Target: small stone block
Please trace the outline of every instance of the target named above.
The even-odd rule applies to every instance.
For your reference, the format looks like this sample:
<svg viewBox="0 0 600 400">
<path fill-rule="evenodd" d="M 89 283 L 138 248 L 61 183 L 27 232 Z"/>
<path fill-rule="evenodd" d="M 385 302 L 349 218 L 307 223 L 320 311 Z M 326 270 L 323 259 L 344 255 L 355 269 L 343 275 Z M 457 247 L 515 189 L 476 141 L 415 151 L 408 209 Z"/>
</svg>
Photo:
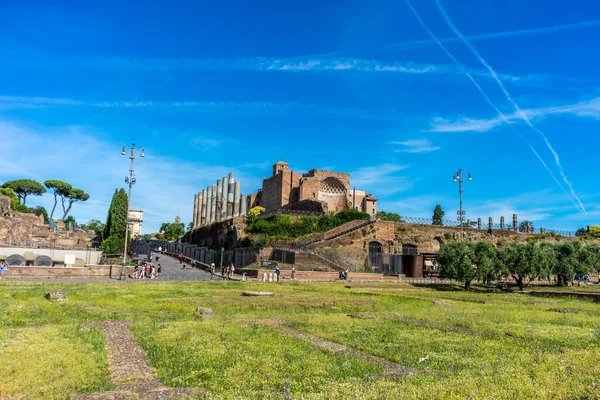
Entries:
<svg viewBox="0 0 600 400">
<path fill-rule="evenodd" d="M 46 293 L 45 297 L 47 300 L 56 301 L 68 301 L 68 295 L 63 291 L 53 291 Z"/>
<path fill-rule="evenodd" d="M 196 314 L 199 315 L 206 317 L 208 317 L 212 316 L 213 312 L 212 309 L 203 307 L 197 307 Z"/>
<path fill-rule="evenodd" d="M 271 296 L 274 294 L 271 292 L 267 292 L 249 291 L 245 291 L 241 293 L 244 296 Z"/>
</svg>

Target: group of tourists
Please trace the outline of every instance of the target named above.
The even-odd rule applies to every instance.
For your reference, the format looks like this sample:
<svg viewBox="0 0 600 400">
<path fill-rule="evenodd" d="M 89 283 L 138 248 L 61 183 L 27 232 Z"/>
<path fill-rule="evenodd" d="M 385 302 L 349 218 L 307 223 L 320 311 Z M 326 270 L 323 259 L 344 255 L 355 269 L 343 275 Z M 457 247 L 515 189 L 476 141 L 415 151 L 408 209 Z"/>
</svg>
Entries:
<svg viewBox="0 0 600 400">
<path fill-rule="evenodd" d="M 156 267 L 150 263 L 143 263 L 141 267 L 137 265 L 134 268 L 134 272 L 132 278 L 137 279 L 147 279 L 145 278 L 153 279 L 161 275 L 162 271 L 162 268 L 159 262 Z"/>
<path fill-rule="evenodd" d="M 232 263 L 229 265 L 223 266 L 221 270 L 221 276 L 223 280 L 227 279 L 231 279 L 234 275 L 235 271 L 235 267 L 233 263 Z M 212 276 L 211 274 L 211 278 L 212 280 Z"/>
</svg>

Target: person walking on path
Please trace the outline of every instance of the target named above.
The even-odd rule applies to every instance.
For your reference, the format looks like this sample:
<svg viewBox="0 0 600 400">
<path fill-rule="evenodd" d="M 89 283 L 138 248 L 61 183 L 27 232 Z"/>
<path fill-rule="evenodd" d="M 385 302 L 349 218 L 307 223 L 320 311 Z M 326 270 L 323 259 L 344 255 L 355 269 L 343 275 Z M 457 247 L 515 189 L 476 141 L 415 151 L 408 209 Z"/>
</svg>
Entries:
<svg viewBox="0 0 600 400">
<path fill-rule="evenodd" d="M 157 272 L 157 276 L 160 276 L 162 272 L 162 268 L 160 263 L 158 263 Z"/>
<path fill-rule="evenodd" d="M 220 267 L 222 268 L 221 273 L 222 280 L 223 280 L 227 279 L 225 277 L 225 271 L 226 267 L 224 266 Z"/>
<path fill-rule="evenodd" d="M 193 260 L 192 258 L 191 263 L 191 268 L 194 269 L 196 263 L 194 258 Z"/>
<path fill-rule="evenodd" d="M 296 266 L 292 265 L 291 270 L 291 280 L 295 280 L 295 267 Z"/>
<path fill-rule="evenodd" d="M 181 265 L 183 262 L 184 256 L 181 252 L 178 257 L 180 262 Z"/>
<path fill-rule="evenodd" d="M 138 277 L 138 273 L 139 267 L 137 264 L 134 267 L 134 271 L 132 277 L 135 279 L 139 278 Z"/>
<path fill-rule="evenodd" d="M 233 263 L 232 262 L 230 269 L 231 276 L 229 277 L 233 278 L 234 276 L 235 271 L 235 267 Z"/>
<path fill-rule="evenodd" d="M 139 279 L 145 279 L 146 267 L 146 265 L 144 264 L 141 269 L 141 270 L 140 274 Z"/>
<path fill-rule="evenodd" d="M 348 280 L 348 275 L 349 271 L 347 267 L 344 272 L 344 280 L 348 281 L 346 280 Z"/>
<path fill-rule="evenodd" d="M 4 281 L 5 279 L 5 273 L 6 273 L 8 269 L 4 261 L 0 265 L 0 281 Z"/>
<path fill-rule="evenodd" d="M 158 252 L 161 253 L 162 252 L 162 248 L 160 245 L 158 248 Z"/>
<path fill-rule="evenodd" d="M 213 263 L 211 263 L 210 270 L 211 277 L 211 281 L 212 281 L 214 276 L 215 270 L 215 264 Z"/>
<path fill-rule="evenodd" d="M 280 271 L 278 267 L 276 267 L 275 272 L 276 277 L 276 281 L 279 282 L 280 276 Z"/>
</svg>

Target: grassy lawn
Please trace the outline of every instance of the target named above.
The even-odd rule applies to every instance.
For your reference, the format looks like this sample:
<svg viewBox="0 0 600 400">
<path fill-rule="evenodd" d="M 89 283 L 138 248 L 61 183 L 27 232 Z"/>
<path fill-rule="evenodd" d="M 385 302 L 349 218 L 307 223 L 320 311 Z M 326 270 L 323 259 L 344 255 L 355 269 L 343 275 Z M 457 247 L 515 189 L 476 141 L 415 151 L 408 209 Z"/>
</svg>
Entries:
<svg viewBox="0 0 600 400">
<path fill-rule="evenodd" d="M 465 292 L 461 290 L 437 290 L 393 283 L 370 284 L 314 283 L 265 284 L 224 282 L 92 284 L 11 282 L 0 285 L 0 398 L 75 398 L 80 393 L 112 390 L 101 330 L 89 328 L 88 321 L 127 320 L 161 379 L 167 386 L 200 387 L 207 389 L 206 398 L 294 399 L 434 399 L 600 399 L 600 304 L 568 298 L 546 298 L 514 293 Z M 412 374 L 404 377 L 383 377 L 383 366 L 372 360 L 347 353 L 322 350 L 308 341 L 280 333 L 273 320 L 294 329 L 411 368 Z M 42 298 L 48 290 L 66 290 L 70 301 L 56 304 Z M 241 297 L 242 290 L 272 290 L 275 297 Z M 194 314 L 198 306 L 213 308 L 214 317 L 206 320 Z"/>
</svg>

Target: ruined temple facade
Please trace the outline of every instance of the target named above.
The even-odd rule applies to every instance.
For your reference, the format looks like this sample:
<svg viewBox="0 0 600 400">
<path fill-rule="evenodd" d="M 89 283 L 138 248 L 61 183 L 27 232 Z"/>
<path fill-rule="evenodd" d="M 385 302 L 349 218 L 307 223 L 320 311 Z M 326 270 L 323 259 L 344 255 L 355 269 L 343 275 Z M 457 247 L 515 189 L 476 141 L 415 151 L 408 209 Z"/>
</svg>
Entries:
<svg viewBox="0 0 600 400">
<path fill-rule="evenodd" d="M 336 212 L 347 210 L 353 208 L 376 216 L 377 210 L 377 199 L 364 191 L 351 188 L 350 183 L 350 174 L 341 172 L 313 169 L 304 174 L 291 171 L 287 163 L 280 161 L 273 166 L 273 172 L 272 176 L 263 180 L 262 189 L 256 193 L 248 196 L 248 209 L 257 206 L 264 207 L 267 214 L 281 210 L 291 210 L 321 213 Z"/>
</svg>

